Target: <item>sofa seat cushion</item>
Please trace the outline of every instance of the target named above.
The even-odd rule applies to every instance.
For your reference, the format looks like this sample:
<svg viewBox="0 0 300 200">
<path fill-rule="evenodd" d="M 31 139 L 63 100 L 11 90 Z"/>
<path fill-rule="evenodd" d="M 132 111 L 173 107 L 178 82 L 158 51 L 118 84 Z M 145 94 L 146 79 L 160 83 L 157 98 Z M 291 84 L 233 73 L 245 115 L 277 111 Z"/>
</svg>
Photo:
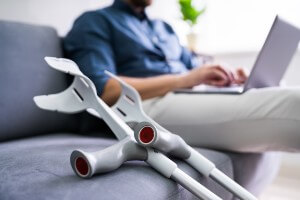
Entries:
<svg viewBox="0 0 300 200">
<path fill-rule="evenodd" d="M 114 199 L 147 199 L 151 200 L 158 199 L 197 199 L 189 192 L 171 180 L 165 178 L 152 169 L 145 163 L 141 161 L 130 161 L 117 170 L 113 172 L 95 176 L 88 180 L 79 178 L 74 174 L 70 165 L 69 157 L 72 151 L 76 149 L 80 149 L 88 151 L 94 151 L 99 150 L 111 145 L 117 141 L 113 139 L 102 139 L 95 137 L 89 137 L 70 134 L 56 134 L 0 143 L 0 199 L 5 200 L 12 199 L 17 200 L 32 199 L 30 200 L 49 199 L 62 199 L 66 200 L 71 199 L 95 200 Z M 180 168 L 192 176 L 224 199 L 232 199 L 232 195 L 213 181 L 202 176 L 184 162 L 176 160 Z M 233 171 L 231 159 L 226 154 L 210 150 L 198 149 L 201 153 L 215 163 L 219 169 L 225 172 L 228 176 L 233 177 Z"/>
</svg>

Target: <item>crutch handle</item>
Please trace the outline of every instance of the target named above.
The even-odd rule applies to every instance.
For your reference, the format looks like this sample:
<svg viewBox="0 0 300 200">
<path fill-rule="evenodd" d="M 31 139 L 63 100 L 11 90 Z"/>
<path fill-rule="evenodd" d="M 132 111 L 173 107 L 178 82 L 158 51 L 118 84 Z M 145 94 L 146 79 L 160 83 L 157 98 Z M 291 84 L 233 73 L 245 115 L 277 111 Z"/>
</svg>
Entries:
<svg viewBox="0 0 300 200">
<path fill-rule="evenodd" d="M 147 160 L 147 150 L 136 143 L 129 137 L 128 137 L 107 148 L 100 151 L 92 152 L 85 152 L 81 150 L 76 150 L 72 152 L 70 159 L 71 165 L 75 173 L 80 177 L 84 178 L 88 178 L 92 177 L 95 173 L 103 173 L 112 171 L 120 167 L 125 161 L 132 160 Z"/>
<path fill-rule="evenodd" d="M 205 176 L 208 177 L 210 173 L 216 166 L 210 161 L 188 145 L 180 136 L 167 132 L 157 131 L 156 127 L 152 124 L 148 122 L 140 122 L 134 126 L 134 136 L 137 142 L 143 146 L 147 147 L 151 147 L 157 149 L 161 151 L 185 160 L 193 167 Z"/>
<path fill-rule="evenodd" d="M 160 151 L 179 158 L 185 159 L 191 156 L 190 148 L 180 136 L 167 132 L 161 132 L 161 130 L 158 134 L 157 128 L 152 124 L 148 122 L 139 122 L 141 123 L 137 123 L 134 127 L 134 136 L 137 142 L 143 146 L 147 147 L 151 147 L 159 150 Z"/>
</svg>

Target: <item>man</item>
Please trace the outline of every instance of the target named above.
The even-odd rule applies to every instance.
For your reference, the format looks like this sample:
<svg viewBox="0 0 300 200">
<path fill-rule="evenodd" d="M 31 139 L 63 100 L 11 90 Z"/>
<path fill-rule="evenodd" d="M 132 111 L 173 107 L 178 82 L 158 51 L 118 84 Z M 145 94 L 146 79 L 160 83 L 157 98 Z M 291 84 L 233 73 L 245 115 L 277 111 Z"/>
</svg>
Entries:
<svg viewBox="0 0 300 200">
<path fill-rule="evenodd" d="M 161 21 L 150 21 L 144 11 L 145 7 L 151 4 L 152 0 L 116 0 L 112 6 L 95 12 L 86 13 L 76 21 L 74 27 L 65 40 L 65 45 L 67 52 L 78 64 L 84 66 L 81 70 L 94 81 L 97 87 L 99 94 L 103 100 L 110 104 L 117 100 L 120 89 L 118 84 L 113 80 L 108 80 L 108 77 L 103 73 L 105 69 L 118 74 L 124 80 L 135 87 L 140 93 L 143 99 L 146 99 L 164 95 L 168 92 L 178 88 L 191 87 L 201 83 L 205 83 L 220 86 L 228 85 L 234 81 L 240 81 L 239 79 L 236 80 L 231 72 L 217 65 L 198 68 L 197 63 L 193 63 L 193 57 L 192 53 L 181 47 L 177 38 L 171 27 L 167 24 Z M 242 82 L 246 77 L 241 77 Z"/>
<path fill-rule="evenodd" d="M 119 83 L 104 74 L 104 69 L 116 74 L 121 78 L 134 87 L 144 100 L 151 99 L 144 102 L 144 108 L 149 115 L 162 125 L 186 139 L 190 144 L 241 151 L 262 151 L 269 147 L 269 136 L 264 140 L 259 139 L 251 132 L 251 128 L 259 124 L 265 128 L 266 121 L 253 122 L 252 118 L 257 119 L 269 120 L 269 117 L 278 119 L 279 115 L 273 116 L 268 116 L 268 109 L 255 113 L 261 106 L 268 107 L 268 101 L 263 101 L 262 105 L 257 102 L 249 109 L 249 103 L 252 97 L 256 101 L 258 96 L 249 92 L 242 96 L 224 95 L 191 95 L 170 93 L 175 89 L 192 87 L 203 83 L 216 86 L 227 86 L 233 83 L 242 84 L 247 78 L 242 68 L 233 72 L 219 65 L 203 65 L 197 62 L 194 55 L 180 45 L 177 36 L 169 25 L 159 20 L 149 20 L 144 9 L 151 4 L 153 0 L 115 0 L 112 6 L 102 9 L 85 13 L 76 20 L 72 29 L 63 42 L 67 56 L 74 60 L 80 67 L 83 73 L 87 75 L 96 85 L 99 96 L 110 105 L 114 104 L 119 97 L 121 89 Z M 265 91 L 266 99 L 276 97 L 277 93 L 273 91 L 269 96 Z M 276 147 L 280 149 L 282 142 L 281 137 Z M 269 129 L 266 134 L 271 136 L 274 129 Z M 256 134 L 262 134 L 260 130 Z M 296 120 L 300 119 L 297 115 Z M 273 126 L 274 121 L 270 124 Z"/>
</svg>

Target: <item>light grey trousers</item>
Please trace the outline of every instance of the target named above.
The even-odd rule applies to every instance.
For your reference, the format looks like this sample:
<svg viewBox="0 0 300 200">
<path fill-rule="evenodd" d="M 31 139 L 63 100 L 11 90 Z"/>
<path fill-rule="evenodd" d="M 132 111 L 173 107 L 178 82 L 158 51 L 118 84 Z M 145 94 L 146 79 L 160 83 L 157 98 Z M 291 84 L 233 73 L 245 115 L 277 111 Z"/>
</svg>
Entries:
<svg viewBox="0 0 300 200">
<path fill-rule="evenodd" d="M 165 96 L 144 101 L 143 105 L 145 112 L 157 122 L 168 130 L 181 136 L 188 143 L 193 146 L 206 147 L 210 148 L 243 152 L 287 151 L 291 152 L 300 151 L 300 87 L 281 88 L 277 87 L 275 88 L 253 89 L 241 95 L 207 94 L 181 94 L 169 93 Z"/>
</svg>

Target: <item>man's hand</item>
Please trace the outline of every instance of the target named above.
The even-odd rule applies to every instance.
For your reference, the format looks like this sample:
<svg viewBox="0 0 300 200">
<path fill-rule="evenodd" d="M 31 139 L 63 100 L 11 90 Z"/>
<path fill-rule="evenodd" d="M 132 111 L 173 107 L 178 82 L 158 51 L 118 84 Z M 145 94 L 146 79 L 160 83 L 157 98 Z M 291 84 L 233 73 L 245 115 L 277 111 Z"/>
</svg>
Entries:
<svg viewBox="0 0 300 200">
<path fill-rule="evenodd" d="M 241 69 L 239 69 L 233 72 L 220 65 L 213 65 L 209 66 L 203 66 L 199 68 L 196 68 L 190 71 L 186 74 L 171 74 L 145 78 L 119 77 L 124 81 L 134 87 L 139 93 L 143 99 L 147 99 L 164 95 L 169 92 L 178 89 L 183 88 L 187 88 L 195 86 L 201 84 L 207 84 L 221 87 L 222 86 L 228 86 L 231 84 L 240 84 L 244 83 L 247 78 L 245 71 Z M 121 87 L 117 80 L 109 79 L 104 89 L 103 93 L 101 97 L 107 104 L 112 105 L 117 101 L 121 92 Z"/>
<path fill-rule="evenodd" d="M 236 71 L 236 80 L 235 78 L 236 84 L 241 84 L 245 83 L 248 78 L 249 75 L 247 74 L 249 74 L 245 69 L 241 68 L 237 68 Z"/>
<path fill-rule="evenodd" d="M 186 87 L 192 87 L 201 84 L 205 84 L 220 87 L 229 86 L 233 84 L 242 84 L 246 81 L 248 77 L 246 72 L 241 68 L 237 69 L 238 70 L 233 71 L 223 66 L 219 65 L 211 65 L 209 66 L 203 66 L 199 68 L 196 68 L 192 70 L 183 77 L 183 81 L 186 85 Z"/>
</svg>

